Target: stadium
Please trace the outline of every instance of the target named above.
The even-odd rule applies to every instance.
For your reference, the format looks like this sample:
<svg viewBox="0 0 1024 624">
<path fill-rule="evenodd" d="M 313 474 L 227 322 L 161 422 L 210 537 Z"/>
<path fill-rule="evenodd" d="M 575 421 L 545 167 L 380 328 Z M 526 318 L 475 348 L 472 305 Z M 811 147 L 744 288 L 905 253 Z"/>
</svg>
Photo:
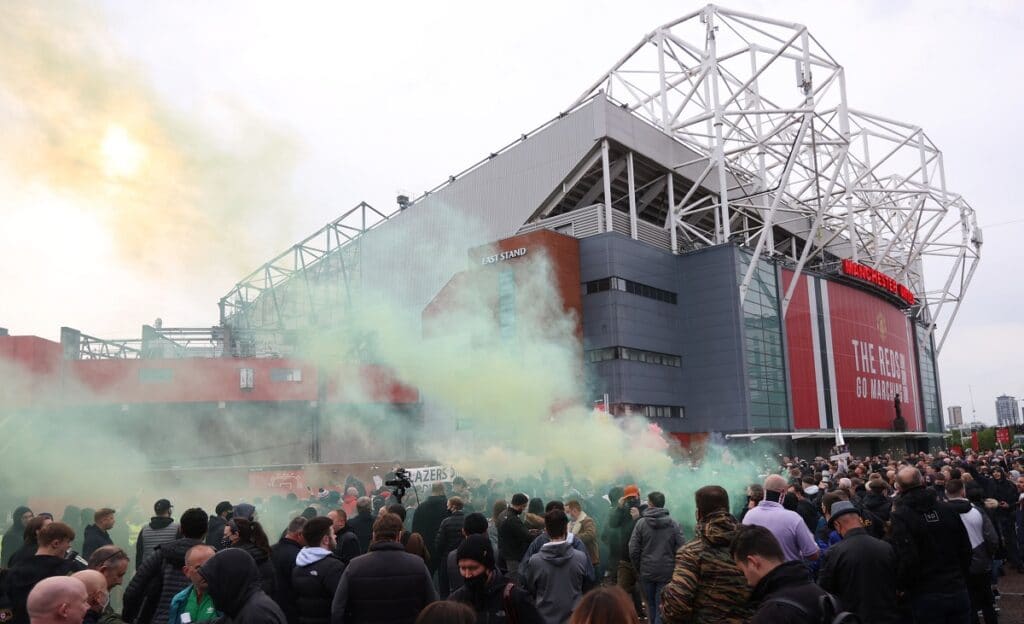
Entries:
<svg viewBox="0 0 1024 624">
<path fill-rule="evenodd" d="M 337 375 L 305 357 L 306 337 L 344 325 L 346 311 L 370 283 L 393 282 L 407 304 L 431 317 L 470 274 L 493 290 L 496 311 L 514 331 L 518 264 L 541 253 L 551 261 L 561 305 L 578 319 L 579 365 L 592 395 L 584 400 L 609 413 L 643 415 L 685 445 L 771 440 L 787 451 L 828 455 L 839 434 L 858 453 L 935 446 L 943 432 L 938 358 L 981 257 L 982 235 L 970 204 L 947 186 L 942 153 L 921 127 L 857 109 L 855 93 L 848 98 L 844 69 L 804 26 L 710 5 L 650 31 L 558 115 L 416 198 L 400 196 L 393 210 L 361 203 L 240 280 L 219 302 L 220 317 L 211 328 L 144 326 L 141 339 L 103 339 L 63 327 L 60 344 L 30 336 L 0 336 L 0 356 L 30 373 L 30 381 L 5 403 L 19 411 L 65 410 L 135 428 L 141 437 L 152 436 L 159 418 L 192 419 L 205 437 L 229 440 L 231 424 L 256 417 L 309 424 L 280 428 L 280 444 L 267 448 L 231 447 L 215 458 L 176 456 L 165 465 L 294 465 L 340 461 L 333 454 L 345 419 L 423 421 L 425 396 L 357 352 L 340 355 L 338 368 L 374 390 L 354 397 L 329 380 Z M 400 432 L 382 446 L 368 445 L 345 461 L 371 463 L 401 456 L 416 461 L 413 441 Z M 393 240 L 431 240 L 458 250 L 432 258 L 394 253 Z"/>
</svg>

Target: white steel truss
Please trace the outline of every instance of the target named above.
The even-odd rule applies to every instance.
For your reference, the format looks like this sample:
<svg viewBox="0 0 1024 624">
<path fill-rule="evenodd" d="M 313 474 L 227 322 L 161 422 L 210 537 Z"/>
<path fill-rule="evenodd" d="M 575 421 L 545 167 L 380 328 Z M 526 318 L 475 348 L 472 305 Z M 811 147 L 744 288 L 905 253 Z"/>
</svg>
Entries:
<svg viewBox="0 0 1024 624">
<path fill-rule="evenodd" d="M 236 340 L 240 332 L 248 330 L 272 331 L 294 329 L 317 321 L 312 318 L 343 309 L 349 302 L 352 288 L 358 287 L 358 280 L 353 278 L 359 271 L 359 240 L 362 235 L 386 221 L 397 213 L 385 214 L 365 202 L 361 202 L 316 232 L 266 263 L 239 282 L 220 301 L 221 326 L 230 326 Z"/>
<path fill-rule="evenodd" d="M 665 224 L 674 246 L 677 236 L 718 244 L 735 241 L 752 246 L 755 256 L 781 257 L 799 273 L 806 268 L 824 269 L 845 257 L 868 265 L 908 285 L 919 301 L 911 312 L 932 331 L 941 322 L 940 350 L 960 306 L 981 255 L 982 237 L 972 207 L 959 195 L 947 189 L 942 154 L 920 127 L 852 109 L 848 106 L 844 70 L 804 26 L 710 5 L 651 31 L 569 107 L 573 108 L 602 92 L 699 154 L 696 160 L 677 164 L 676 169 L 697 165 L 702 172 L 688 191 L 675 192 Z M 751 263 L 740 284 L 740 296 L 744 299 L 757 263 Z M 712 196 L 694 192 L 706 182 L 717 189 Z M 785 314 L 797 279 L 782 298 Z M 924 273 L 942 278 L 926 286 Z"/>
</svg>

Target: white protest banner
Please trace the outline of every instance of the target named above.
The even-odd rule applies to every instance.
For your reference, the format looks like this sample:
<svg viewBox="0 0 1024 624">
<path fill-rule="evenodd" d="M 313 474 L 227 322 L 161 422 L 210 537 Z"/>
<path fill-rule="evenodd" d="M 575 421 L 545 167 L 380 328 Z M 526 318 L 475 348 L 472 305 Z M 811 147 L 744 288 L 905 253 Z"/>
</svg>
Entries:
<svg viewBox="0 0 1024 624">
<path fill-rule="evenodd" d="M 431 467 L 407 468 L 409 479 L 414 487 L 420 487 L 432 485 L 436 483 L 450 482 L 455 478 L 456 474 L 454 467 L 448 466 L 429 466 Z"/>
</svg>

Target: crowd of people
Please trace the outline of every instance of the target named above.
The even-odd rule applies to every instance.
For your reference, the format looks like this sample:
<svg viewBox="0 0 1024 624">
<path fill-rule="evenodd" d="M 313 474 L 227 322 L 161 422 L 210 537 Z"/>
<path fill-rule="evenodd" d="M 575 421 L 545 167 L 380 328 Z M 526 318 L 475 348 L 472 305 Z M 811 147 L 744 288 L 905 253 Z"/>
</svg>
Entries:
<svg viewBox="0 0 1024 624">
<path fill-rule="evenodd" d="M 685 506 L 640 479 L 609 486 L 603 494 L 588 482 L 572 485 L 544 480 L 437 483 L 423 500 L 398 500 L 386 489 L 367 490 L 357 479 L 309 494 L 214 505 L 213 514 L 194 506 L 176 516 L 170 499 L 156 500 L 151 519 L 136 531 L 126 532 L 114 508 L 88 510 L 89 524 L 81 527 L 82 510 L 66 511 L 61 520 L 21 505 L 15 508 L 0 551 L 0 622 L 17 624 L 193 624 L 216 621 L 234 624 L 308 624 L 458 622 L 573 624 L 724 622 L 782 623 L 997 622 L 1000 577 L 1022 572 L 1024 480 L 1020 450 L 953 457 L 944 453 L 823 459 L 781 458 L 780 466 L 739 493 L 715 484 L 701 484 L 685 501 L 694 518 L 675 518 L 669 509 Z M 111 602 L 112 590 L 124 585 L 122 600 Z"/>
</svg>

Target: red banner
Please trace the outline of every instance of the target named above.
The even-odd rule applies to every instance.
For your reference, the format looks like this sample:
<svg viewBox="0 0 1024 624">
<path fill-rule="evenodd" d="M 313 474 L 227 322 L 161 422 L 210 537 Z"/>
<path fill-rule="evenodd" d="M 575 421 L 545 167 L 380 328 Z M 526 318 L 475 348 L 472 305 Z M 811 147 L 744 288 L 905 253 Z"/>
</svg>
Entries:
<svg viewBox="0 0 1024 624">
<path fill-rule="evenodd" d="M 996 439 L 999 444 L 1006 445 L 1010 445 L 1010 433 L 1009 428 L 1005 427 L 1001 428 L 996 428 Z"/>
<path fill-rule="evenodd" d="M 974 452 L 978 452 L 980 448 L 978 432 L 976 431 L 972 431 L 971 436 L 971 446 Z"/>
<path fill-rule="evenodd" d="M 950 447 L 950 452 L 955 455 L 963 457 L 963 447 L 960 445 L 954 445 Z"/>
<path fill-rule="evenodd" d="M 923 430 L 919 413 L 917 369 L 911 325 L 899 307 L 880 297 L 853 287 L 808 275 L 801 275 L 785 317 L 795 429 L 824 429 L 833 427 L 837 418 L 844 429 L 870 429 L 891 430 L 896 414 L 895 403 L 898 395 L 901 414 L 906 421 L 908 431 Z M 792 279 L 792 271 L 783 270 L 783 284 L 787 289 Z"/>
</svg>

